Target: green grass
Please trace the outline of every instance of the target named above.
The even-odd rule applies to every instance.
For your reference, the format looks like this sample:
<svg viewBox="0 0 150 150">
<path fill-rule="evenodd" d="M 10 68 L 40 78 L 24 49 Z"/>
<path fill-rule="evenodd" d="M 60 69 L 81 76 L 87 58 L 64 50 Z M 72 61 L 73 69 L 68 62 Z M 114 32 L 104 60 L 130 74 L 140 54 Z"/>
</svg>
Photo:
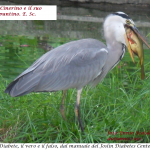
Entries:
<svg viewBox="0 0 150 150">
<path fill-rule="evenodd" d="M 76 99 L 76 90 L 72 89 L 68 90 L 65 103 L 66 111 L 66 122 L 62 118 L 59 109 L 62 96 L 62 92 L 48 93 L 32 93 L 25 96 L 12 98 L 8 94 L 4 93 L 5 88 L 8 83 L 4 78 L 0 85 L 0 133 L 0 142 L 33 143 L 71 143 L 86 143 L 101 142 L 105 143 L 122 142 L 132 143 L 139 142 L 150 142 L 150 135 L 136 135 L 136 132 L 148 132 L 150 129 L 150 111 L 149 107 L 150 101 L 150 79 L 148 78 L 141 82 L 139 71 L 128 72 L 127 66 L 123 66 L 123 62 L 119 65 L 124 67 L 119 68 L 117 67 L 107 75 L 107 78 L 95 88 L 85 87 L 82 92 L 80 110 L 81 116 L 85 130 L 84 134 L 81 132 L 74 112 L 74 107 Z M 120 140 L 107 140 L 110 138 L 127 138 Z M 106 135 L 110 132 L 117 132 L 117 135 Z M 126 133 L 123 136 L 118 133 L 122 131 Z M 147 70 L 150 64 L 146 64 L 145 70 Z M 128 132 L 135 132 L 131 135 L 128 135 Z M 148 71 L 145 75 L 148 77 Z M 139 138 L 133 140 L 132 138 Z"/>
<path fill-rule="evenodd" d="M 120 67 L 116 66 L 107 76 L 102 83 L 99 83 L 95 88 L 91 88 L 88 86 L 83 89 L 81 97 L 80 112 L 83 124 L 86 132 L 82 133 L 75 116 L 74 109 L 76 98 L 76 90 L 72 89 L 68 90 L 65 103 L 66 111 L 65 109 L 66 116 L 66 120 L 64 121 L 61 116 L 59 109 L 62 97 L 62 93 L 61 91 L 53 93 L 33 93 L 20 97 L 10 97 L 8 94 L 4 93 L 5 88 L 11 82 L 4 79 L 1 74 L 0 77 L 0 142 L 4 142 L 11 143 L 9 142 L 24 143 L 91 143 L 95 142 L 112 143 L 120 142 L 133 143 L 141 142 L 143 143 L 150 142 L 150 136 L 145 134 L 136 135 L 136 131 L 141 133 L 150 131 L 150 111 L 149 107 L 150 101 L 150 80 L 149 76 L 150 71 L 149 52 L 145 50 L 145 65 L 146 79 L 141 82 L 140 75 L 140 68 L 132 63 L 129 55 L 127 52 L 119 65 Z M 20 73 L 20 69 L 16 70 L 18 63 L 21 69 L 23 69 L 27 67 L 32 59 L 29 56 L 34 57 L 35 61 L 41 54 L 37 54 L 37 49 L 35 48 L 32 56 L 27 48 L 12 54 L 16 55 L 18 59 L 13 60 L 16 62 L 11 64 L 9 59 L 5 58 L 12 58 L 12 55 L 7 54 L 1 62 L 5 65 L 7 60 L 12 66 L 6 66 L 2 68 L 2 73 L 7 77 L 6 69 L 11 73 L 16 73 L 12 76 L 16 77 Z M 26 44 L 33 45 L 37 43 L 36 39 L 33 40 Z M 115 135 L 108 135 L 108 132 L 113 132 L 118 133 Z M 21 42 L 25 43 L 26 38 L 21 38 Z M 23 64 L 19 63 L 18 60 L 22 60 Z M 140 61 L 136 57 L 135 62 Z M 65 41 L 58 41 L 59 44 Z M 16 45 L 20 45 L 20 43 L 14 45 L 14 49 Z M 130 135 L 129 132 L 135 133 Z M 16 69 L 12 67 L 16 65 Z M 58 45 L 51 45 L 55 47 Z M 8 80 L 12 80 L 12 78 Z"/>
</svg>

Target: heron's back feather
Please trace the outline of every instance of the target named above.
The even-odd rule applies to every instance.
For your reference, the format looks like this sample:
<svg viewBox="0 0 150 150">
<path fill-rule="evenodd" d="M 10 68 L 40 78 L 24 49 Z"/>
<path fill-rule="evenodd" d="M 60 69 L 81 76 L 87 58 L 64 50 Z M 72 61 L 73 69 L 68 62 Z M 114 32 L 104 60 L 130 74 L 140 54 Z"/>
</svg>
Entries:
<svg viewBox="0 0 150 150">
<path fill-rule="evenodd" d="M 8 93 L 12 96 L 17 96 L 24 95 L 31 92 L 42 91 L 52 91 L 65 90 L 71 88 L 75 88 L 79 89 L 91 82 L 98 76 L 99 76 L 106 61 L 107 55 L 107 49 L 105 45 L 99 41 L 94 39 L 84 39 L 80 40 L 67 43 L 52 50 L 48 52 L 42 56 L 36 61 L 27 69 L 22 73 L 10 84 L 8 86 L 4 92 Z"/>
</svg>

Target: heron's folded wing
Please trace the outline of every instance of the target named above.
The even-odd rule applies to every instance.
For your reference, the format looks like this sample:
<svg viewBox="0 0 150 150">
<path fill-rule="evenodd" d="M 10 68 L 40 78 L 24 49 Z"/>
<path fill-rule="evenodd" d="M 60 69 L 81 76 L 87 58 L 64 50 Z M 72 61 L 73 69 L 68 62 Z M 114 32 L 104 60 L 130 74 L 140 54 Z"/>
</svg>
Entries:
<svg viewBox="0 0 150 150">
<path fill-rule="evenodd" d="M 48 69 L 46 65 L 46 67 L 42 77 L 38 85 L 35 90 L 38 91 L 50 91 L 65 90 L 71 88 L 75 88 L 79 89 L 91 82 L 98 76 L 99 76 L 106 61 L 107 57 L 107 51 L 104 49 L 105 48 L 97 50 L 99 49 L 87 48 L 89 49 L 84 49 L 77 53 L 69 56 L 69 54 L 64 56 L 62 60 L 61 58 L 55 67 L 49 66 Z"/>
<path fill-rule="evenodd" d="M 10 94 L 11 96 L 15 96 L 24 95 L 33 91 L 53 91 L 62 90 L 70 88 L 80 88 L 87 84 L 92 80 L 98 75 L 100 74 L 103 66 L 104 66 L 107 56 L 107 50 L 105 49 L 105 45 L 98 41 L 99 40 L 89 39 L 82 39 L 84 40 L 73 41 L 58 47 L 49 52 L 45 54 L 41 57 L 35 62 L 26 70 L 16 78 L 13 82 L 9 84 L 5 91 L 5 92 Z"/>
</svg>

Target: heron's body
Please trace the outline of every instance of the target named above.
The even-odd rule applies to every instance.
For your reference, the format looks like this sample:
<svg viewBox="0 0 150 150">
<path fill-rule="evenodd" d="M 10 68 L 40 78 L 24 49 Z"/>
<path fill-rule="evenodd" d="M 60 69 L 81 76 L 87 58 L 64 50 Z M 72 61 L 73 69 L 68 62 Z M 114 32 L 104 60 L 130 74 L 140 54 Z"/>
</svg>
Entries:
<svg viewBox="0 0 150 150">
<path fill-rule="evenodd" d="M 108 56 L 108 52 L 105 45 L 99 41 L 98 40 L 90 39 L 84 39 L 80 40 L 71 42 L 68 43 L 58 47 L 50 51 L 45 54 L 40 58 L 31 66 L 26 70 L 19 76 L 14 80 L 14 84 L 10 85 L 10 89 L 9 87 L 7 88 L 11 96 L 18 96 L 26 94 L 32 92 L 47 91 L 51 91 L 66 90 L 70 88 L 74 88 L 81 89 L 81 88 L 89 83 L 93 83 L 96 79 L 100 80 L 101 78 L 102 69 L 105 65 Z M 110 64 L 110 68 L 111 66 L 113 64 Z"/>
<path fill-rule="evenodd" d="M 61 112 L 64 119 L 64 101 L 66 90 L 72 88 L 77 88 L 77 100 L 75 110 L 77 116 L 82 130 L 83 128 L 79 115 L 79 107 L 80 95 L 83 87 L 88 84 L 90 84 L 95 87 L 106 75 L 123 57 L 125 52 L 126 44 L 124 36 L 125 32 L 124 25 L 126 21 L 126 18 L 130 18 L 127 15 L 121 12 L 120 12 L 109 15 L 105 20 L 104 25 L 104 33 L 106 41 L 106 45 L 99 41 L 94 39 L 84 39 L 70 42 L 60 46 L 48 52 L 41 57 L 36 61 L 26 70 L 17 77 L 13 82 L 9 84 L 5 91 L 7 93 L 8 93 L 12 96 L 19 96 L 27 94 L 31 92 L 38 92 L 47 91 L 49 92 L 63 90 L 64 92 L 62 101 L 61 106 Z"/>
<path fill-rule="evenodd" d="M 97 40 L 93 39 L 84 39 L 76 41 L 70 42 L 56 48 L 50 51 L 45 54 L 35 62 L 26 70 L 13 81 L 11 85 L 7 88 L 6 92 L 8 91 L 11 96 L 17 96 L 24 95 L 31 92 L 47 91 L 51 91 L 66 90 L 72 88 L 80 89 L 84 86 L 90 83 L 94 86 L 98 84 L 105 76 L 110 69 L 120 60 L 122 53 L 120 55 L 119 59 L 117 57 L 112 64 L 111 58 L 109 52 L 107 48 L 104 44 Z M 107 66 L 105 65 L 107 61 Z M 109 67 L 108 65 L 109 62 Z"/>
<path fill-rule="evenodd" d="M 90 83 L 92 86 L 96 86 L 105 76 L 108 72 L 111 69 L 119 62 L 122 57 L 124 53 L 124 47 L 118 46 L 118 49 L 114 49 L 114 51 L 121 51 L 120 56 L 116 55 L 114 56 L 113 63 L 111 57 L 111 53 L 104 44 L 97 40 L 93 39 L 81 39 L 83 40 L 74 41 L 67 43 L 52 50 L 48 52 L 41 57 L 35 62 L 26 70 L 13 81 L 11 85 L 7 88 L 6 92 L 8 91 L 11 96 L 17 96 L 24 95 L 31 92 L 50 91 L 66 90 L 72 88 L 80 89 L 84 86 Z"/>
</svg>

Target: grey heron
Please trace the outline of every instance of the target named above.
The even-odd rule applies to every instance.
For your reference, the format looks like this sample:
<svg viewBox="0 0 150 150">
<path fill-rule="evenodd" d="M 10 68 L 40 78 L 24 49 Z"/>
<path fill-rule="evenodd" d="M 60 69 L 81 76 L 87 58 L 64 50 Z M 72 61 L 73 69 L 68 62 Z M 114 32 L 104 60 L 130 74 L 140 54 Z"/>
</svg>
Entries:
<svg viewBox="0 0 150 150">
<path fill-rule="evenodd" d="M 116 66 L 123 57 L 125 53 L 126 47 L 128 47 L 132 60 L 134 61 L 131 47 L 129 45 L 125 30 L 125 26 L 131 27 L 143 41 L 148 45 L 145 41 L 140 34 L 133 21 L 128 15 L 122 12 L 117 12 L 109 15 L 105 18 L 103 26 L 104 30 L 104 34 L 106 41 L 106 45 L 100 41 L 95 39 L 83 39 L 75 41 L 70 42 L 62 45 L 46 53 L 37 60 L 27 69 L 23 72 L 8 85 L 5 92 L 9 94 L 13 97 L 25 95 L 31 92 L 46 92 L 44 91 L 51 92 L 63 90 L 63 95 L 60 107 L 60 111 L 63 118 L 65 119 L 65 107 L 64 107 L 66 91 L 71 88 L 77 88 L 77 97 L 75 107 L 75 113 L 77 117 L 82 131 L 84 130 L 81 120 L 79 110 L 80 98 L 82 89 L 85 85 L 89 84 L 94 87 L 106 76 L 108 72 Z"/>
</svg>

